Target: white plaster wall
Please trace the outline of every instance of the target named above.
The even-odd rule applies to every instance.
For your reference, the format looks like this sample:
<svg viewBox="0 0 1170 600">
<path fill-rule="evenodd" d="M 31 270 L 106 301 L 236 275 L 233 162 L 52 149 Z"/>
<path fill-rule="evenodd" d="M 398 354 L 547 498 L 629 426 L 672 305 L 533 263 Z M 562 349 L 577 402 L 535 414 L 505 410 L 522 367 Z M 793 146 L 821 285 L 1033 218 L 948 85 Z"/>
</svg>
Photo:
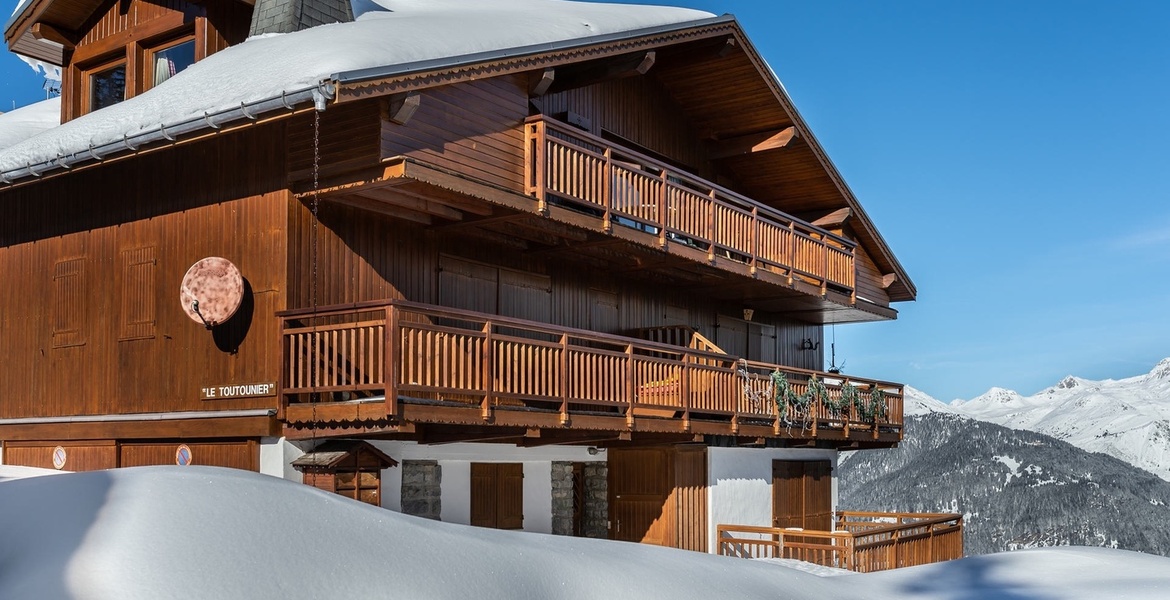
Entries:
<svg viewBox="0 0 1170 600">
<path fill-rule="evenodd" d="M 772 460 L 831 460 L 833 468 L 832 499 L 834 511 L 837 505 L 837 452 L 833 450 L 802 449 L 719 448 L 712 447 L 708 449 L 708 499 L 709 548 L 712 553 L 717 553 L 716 527 L 720 524 L 729 524 L 771 527 L 772 509 Z"/>
<path fill-rule="evenodd" d="M 269 475 L 300 483 L 304 481 L 302 474 L 293 467 L 291 463 L 304 454 L 303 450 L 289 442 L 284 437 L 262 437 L 260 444 L 260 473 Z"/>
<path fill-rule="evenodd" d="M 396 460 L 438 460 L 441 470 L 441 521 L 465 524 L 470 523 L 470 466 L 472 462 L 518 462 L 523 464 L 524 472 L 523 497 L 524 531 L 551 533 L 552 523 L 551 473 L 553 461 L 604 462 L 605 454 L 590 455 L 584 447 L 549 446 L 538 448 L 529 448 L 492 444 L 474 444 L 422 445 L 412 442 L 370 440 L 372 444 Z M 401 512 L 401 469 L 396 467 L 382 471 L 382 507 Z"/>
</svg>

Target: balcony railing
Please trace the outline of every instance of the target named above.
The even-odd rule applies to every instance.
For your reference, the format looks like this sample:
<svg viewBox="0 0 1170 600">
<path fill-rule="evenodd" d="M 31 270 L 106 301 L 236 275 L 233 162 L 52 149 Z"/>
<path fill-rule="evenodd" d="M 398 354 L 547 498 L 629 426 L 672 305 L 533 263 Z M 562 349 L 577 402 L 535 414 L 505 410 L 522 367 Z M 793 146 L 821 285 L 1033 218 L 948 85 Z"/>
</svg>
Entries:
<svg viewBox="0 0 1170 600">
<path fill-rule="evenodd" d="M 963 557 L 963 535 L 962 516 L 958 514 L 839 512 L 835 532 L 733 525 L 718 525 L 718 554 L 746 558 L 787 558 L 864 573 L 952 560 Z"/>
<path fill-rule="evenodd" d="M 557 413 L 565 427 L 580 415 L 622 417 L 630 427 L 639 418 L 680 419 L 686 431 L 693 420 L 726 424 L 733 434 L 743 425 L 770 427 L 775 435 L 811 437 L 828 428 L 855 438 L 893 433 L 900 439 L 902 419 L 902 386 L 745 360 L 713 351 L 542 324 L 536 322 L 396 300 L 281 312 L 284 360 L 281 392 L 290 405 L 307 402 L 330 402 L 385 396 L 387 417 L 400 415 L 399 398 L 421 399 L 448 405 L 478 406 L 485 421 L 498 409 Z M 773 372 L 780 370 L 794 391 L 802 394 L 815 379 L 826 387 L 825 401 L 815 400 L 802 409 L 788 409 L 775 403 Z M 861 415 L 853 405 L 834 411 L 831 399 L 840 398 L 846 383 L 863 390 L 882 390 L 887 408 L 881 415 Z"/>
<path fill-rule="evenodd" d="M 599 217 L 607 232 L 616 224 L 657 235 L 659 247 L 677 244 L 705 251 L 708 261 L 714 263 L 719 256 L 747 264 L 753 273 L 762 269 L 817 285 L 823 293 L 829 289 L 855 297 L 855 243 L 645 155 L 542 116 L 534 116 L 526 121 L 526 193 L 537 198 L 542 212 L 551 204 L 566 204 Z"/>
</svg>

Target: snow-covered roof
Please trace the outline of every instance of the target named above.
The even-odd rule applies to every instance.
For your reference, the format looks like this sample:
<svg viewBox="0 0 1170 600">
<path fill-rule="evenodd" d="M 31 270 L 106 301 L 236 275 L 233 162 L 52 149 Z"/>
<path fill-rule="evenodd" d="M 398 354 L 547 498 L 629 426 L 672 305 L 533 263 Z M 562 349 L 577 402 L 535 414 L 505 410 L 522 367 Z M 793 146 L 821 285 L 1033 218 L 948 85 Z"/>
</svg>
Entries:
<svg viewBox="0 0 1170 600">
<path fill-rule="evenodd" d="M 286 103 L 330 92 L 318 86 L 349 72 L 425 63 L 487 53 L 518 56 L 543 45 L 568 42 L 585 44 L 596 38 L 706 21 L 714 16 L 707 12 L 681 8 L 551 0 L 379 0 L 354 6 L 358 16 L 355 22 L 325 25 L 289 34 L 260 36 L 207 57 L 148 92 L 41 133 L 0 152 L 0 181 L 29 174 L 28 168 L 86 153 L 86 158 L 97 158 L 88 151 L 124 141 L 131 146 L 136 135 L 163 127 L 178 135 L 172 127 L 230 111 L 274 99 Z"/>
<path fill-rule="evenodd" d="M 16 144 L 37 134 L 60 125 L 60 98 L 52 98 L 13 110 L 9 112 L 0 114 L 0 152 Z"/>
</svg>

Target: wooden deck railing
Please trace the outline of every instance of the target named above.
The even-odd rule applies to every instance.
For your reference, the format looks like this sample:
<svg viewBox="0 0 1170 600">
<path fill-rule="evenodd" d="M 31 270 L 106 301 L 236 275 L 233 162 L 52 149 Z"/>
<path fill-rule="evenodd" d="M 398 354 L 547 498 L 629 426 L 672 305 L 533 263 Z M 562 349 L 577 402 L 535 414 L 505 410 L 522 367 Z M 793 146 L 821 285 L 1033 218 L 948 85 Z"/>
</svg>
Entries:
<svg viewBox="0 0 1170 600">
<path fill-rule="evenodd" d="M 952 560 L 963 557 L 963 537 L 962 516 L 957 514 L 939 514 L 843 512 L 838 514 L 837 530 L 833 532 L 734 525 L 717 526 L 718 554 L 746 558 L 788 558 L 864 573 Z"/>
<path fill-rule="evenodd" d="M 709 262 L 726 257 L 749 265 L 753 273 L 762 268 L 792 279 L 797 278 L 818 285 L 823 293 L 830 288 L 855 298 L 855 267 L 853 242 L 647 156 L 543 116 L 531 116 L 526 122 L 526 193 L 537 198 L 542 211 L 553 202 L 568 203 L 600 216 L 605 231 L 618 224 L 657 235 L 659 247 L 679 244 L 705 251 Z"/>
<path fill-rule="evenodd" d="M 730 422 L 733 431 L 742 423 L 770 425 L 779 436 L 782 429 L 804 428 L 806 436 L 824 428 L 858 432 L 900 432 L 902 421 L 902 385 L 742 360 L 708 348 L 704 343 L 695 348 L 549 325 L 524 320 L 395 300 L 281 312 L 284 361 L 281 389 L 287 402 L 325 402 L 385 394 L 388 415 L 397 415 L 399 396 L 459 401 L 480 406 L 485 420 L 497 409 L 521 408 L 559 412 L 562 424 L 570 423 L 575 412 L 622 416 L 631 424 L 636 417 L 699 419 Z M 813 377 L 824 383 L 829 394 L 840 394 L 844 383 L 884 392 L 888 409 L 881 417 L 865 420 L 851 408 L 834 415 L 817 401 L 800 415 L 784 410 L 773 401 L 772 372 L 782 371 L 794 390 L 805 391 Z"/>
</svg>

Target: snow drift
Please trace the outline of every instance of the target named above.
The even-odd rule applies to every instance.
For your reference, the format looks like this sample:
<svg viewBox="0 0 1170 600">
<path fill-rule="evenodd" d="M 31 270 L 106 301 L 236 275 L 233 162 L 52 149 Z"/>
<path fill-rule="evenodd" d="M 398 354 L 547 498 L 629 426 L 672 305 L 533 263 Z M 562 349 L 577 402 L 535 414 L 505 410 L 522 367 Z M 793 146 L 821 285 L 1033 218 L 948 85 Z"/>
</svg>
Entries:
<svg viewBox="0 0 1170 600">
<path fill-rule="evenodd" d="M 990 597 L 1036 598 L 1165 597 L 1170 593 L 1170 559 L 1114 550 L 1080 549 L 1043 550 L 974 558 L 880 574 L 822 577 L 778 565 L 636 544 L 501 531 L 434 522 L 368 506 L 306 486 L 248 472 L 206 467 L 152 467 L 15 479 L 26 473 L 0 466 L 0 598 L 274 598 L 369 597 L 514 599 L 519 598 L 957 598 Z"/>
</svg>

